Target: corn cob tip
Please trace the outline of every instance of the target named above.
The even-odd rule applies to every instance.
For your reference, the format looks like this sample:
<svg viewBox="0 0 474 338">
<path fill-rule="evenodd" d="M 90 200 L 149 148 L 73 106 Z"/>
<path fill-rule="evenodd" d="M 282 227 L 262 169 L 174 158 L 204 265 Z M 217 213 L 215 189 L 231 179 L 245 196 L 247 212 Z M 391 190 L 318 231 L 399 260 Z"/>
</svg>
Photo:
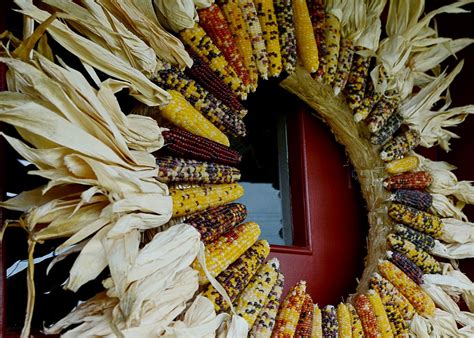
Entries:
<svg viewBox="0 0 474 338">
<path fill-rule="evenodd" d="M 358 112 L 358 113 L 355 114 L 353 118 L 354 118 L 354 121 L 357 122 L 357 123 L 362 121 L 363 119 L 364 121 L 364 115 Z"/>
<path fill-rule="evenodd" d="M 269 264 L 273 266 L 276 270 L 279 269 L 280 265 L 280 263 L 278 259 L 278 258 L 275 257 L 275 258 L 270 259 L 268 262 Z"/>
<path fill-rule="evenodd" d="M 388 251 L 386 252 L 386 256 L 388 259 L 392 258 L 393 254 L 393 252 L 392 251 Z"/>
</svg>

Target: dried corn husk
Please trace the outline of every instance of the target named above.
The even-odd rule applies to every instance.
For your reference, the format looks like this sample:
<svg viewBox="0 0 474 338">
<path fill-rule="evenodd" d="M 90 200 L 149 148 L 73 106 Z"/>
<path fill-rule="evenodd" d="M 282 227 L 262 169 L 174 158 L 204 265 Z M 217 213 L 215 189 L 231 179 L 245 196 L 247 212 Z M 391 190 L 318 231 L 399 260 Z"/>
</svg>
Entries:
<svg viewBox="0 0 474 338">
<path fill-rule="evenodd" d="M 194 3 L 197 9 L 201 9 L 210 7 L 215 1 L 213 0 L 193 0 Z"/>
<path fill-rule="evenodd" d="M 470 258 L 474 257 L 474 246 L 472 242 L 464 243 L 460 244 L 460 243 L 445 244 L 435 239 L 435 245 L 430 251 L 431 254 L 441 257 L 449 259 L 461 259 Z"/>
<path fill-rule="evenodd" d="M 467 243 L 474 243 L 474 223 L 466 222 L 461 221 L 453 218 L 446 218 L 442 220 L 443 224 L 443 233 L 440 238 L 442 240 L 448 243 L 458 243 L 462 244 Z"/>
<path fill-rule="evenodd" d="M 198 21 L 198 15 L 193 0 L 179 0 L 175 1 L 159 0 L 154 0 L 153 2 L 157 17 L 161 24 L 167 29 L 177 33 L 186 28 L 193 28 L 196 21 Z"/>
<path fill-rule="evenodd" d="M 443 195 L 439 194 L 431 194 L 433 199 L 432 200 L 432 206 L 436 213 L 442 217 L 451 218 L 455 218 L 460 220 L 467 221 L 467 216 L 463 213 L 461 208 L 453 204 L 451 200 L 447 197 Z"/>
</svg>

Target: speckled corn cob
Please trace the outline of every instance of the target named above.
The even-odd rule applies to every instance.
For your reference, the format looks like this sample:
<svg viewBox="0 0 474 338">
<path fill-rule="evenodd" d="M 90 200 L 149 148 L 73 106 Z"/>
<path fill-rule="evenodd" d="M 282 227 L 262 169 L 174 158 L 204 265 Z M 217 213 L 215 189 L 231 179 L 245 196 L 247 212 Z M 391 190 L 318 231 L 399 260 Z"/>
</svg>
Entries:
<svg viewBox="0 0 474 338">
<path fill-rule="evenodd" d="M 407 156 L 403 158 L 398 160 L 394 160 L 390 162 L 385 165 L 385 170 L 390 174 L 399 174 L 414 170 L 418 167 L 419 163 L 418 157 L 414 156 Z"/>
<path fill-rule="evenodd" d="M 409 241 L 416 245 L 417 247 L 429 252 L 435 245 L 434 239 L 430 236 L 410 228 L 403 225 L 397 224 L 394 228 L 396 234 L 400 236 L 400 237 Z"/>
<path fill-rule="evenodd" d="M 255 6 L 253 0 L 239 0 L 239 4 L 244 18 L 247 24 L 247 27 L 250 38 L 257 67 L 261 77 L 264 79 L 268 78 L 269 63 L 265 41 L 263 35 L 262 28 L 260 24 Z"/>
<path fill-rule="evenodd" d="M 341 38 L 340 45 L 338 61 L 336 73 L 333 85 L 335 95 L 339 95 L 339 94 L 345 87 L 347 83 L 352 63 L 354 52 L 354 48 L 352 40 L 345 38 Z"/>
<path fill-rule="evenodd" d="M 383 303 L 384 308 L 387 315 L 388 321 L 389 319 L 391 329 L 395 337 L 408 337 L 408 326 L 398 308 L 394 306 L 391 302 L 386 302 L 388 303 Z"/>
<path fill-rule="evenodd" d="M 379 263 L 378 266 L 379 270 L 383 276 L 395 286 L 409 301 L 420 315 L 430 317 L 434 314 L 435 308 L 434 303 L 430 297 L 414 282 L 404 273 L 391 262 L 384 260 Z"/>
<path fill-rule="evenodd" d="M 204 137 L 229 147 L 229 140 L 223 133 L 199 112 L 178 92 L 170 89 L 168 92 L 171 96 L 171 100 L 167 105 L 160 107 L 160 115 L 167 120 L 171 122 L 175 125 L 196 135 Z"/>
<path fill-rule="evenodd" d="M 299 318 L 298 323 L 295 330 L 295 337 L 311 337 L 312 331 L 313 312 L 314 308 L 312 299 L 309 294 L 306 294 Z"/>
<path fill-rule="evenodd" d="M 389 190 L 398 189 L 416 189 L 421 190 L 427 188 L 432 182 L 432 177 L 430 173 L 425 171 L 421 171 L 417 172 L 412 172 L 404 173 L 388 177 L 384 180 L 383 184 L 385 188 Z"/>
<path fill-rule="evenodd" d="M 275 0 L 274 4 L 279 32 L 279 38 L 283 68 L 288 74 L 292 74 L 295 70 L 297 61 L 297 52 L 295 32 L 295 28 L 293 22 L 293 10 L 291 0 Z"/>
<path fill-rule="evenodd" d="M 170 194 L 173 200 L 173 217 L 186 216 L 198 212 L 203 211 L 209 208 L 223 205 L 239 198 L 244 194 L 244 190 L 241 185 L 234 183 L 232 184 L 227 184 L 205 185 L 193 188 L 182 189 L 174 188 L 170 188 Z"/>
<path fill-rule="evenodd" d="M 389 243 L 392 248 L 398 252 L 403 254 L 426 274 L 435 274 L 441 272 L 441 267 L 439 263 L 429 254 L 423 250 L 418 248 L 412 243 L 404 239 L 399 236 L 394 234 L 390 234 L 387 238 Z M 403 270 L 403 268 L 399 266 Z"/>
<path fill-rule="evenodd" d="M 312 331 L 311 338 L 321 338 L 323 337 L 322 324 L 322 314 L 321 310 L 317 304 L 314 304 L 313 309 L 313 314 Z"/>
<path fill-rule="evenodd" d="M 327 54 L 324 54 L 322 63 L 325 68 L 323 78 L 324 82 L 329 85 L 332 85 L 335 79 L 336 74 L 339 55 L 341 32 L 341 28 L 339 18 L 330 12 L 326 16 L 326 23 L 324 29 L 324 37 L 325 43 L 327 50 Z"/>
<path fill-rule="evenodd" d="M 376 105 L 373 110 L 370 114 L 367 119 L 367 124 L 368 128 L 371 133 L 377 133 L 385 124 L 389 118 L 397 108 L 400 101 L 399 96 L 392 92 L 386 94 Z"/>
<path fill-rule="evenodd" d="M 165 142 L 164 150 L 178 157 L 189 158 L 231 165 L 238 165 L 241 160 L 241 156 L 238 152 L 220 144 L 203 137 L 198 136 L 179 128 L 172 127 L 162 132 Z"/>
<path fill-rule="evenodd" d="M 430 235 L 435 238 L 437 238 L 441 236 L 443 228 L 443 225 L 439 217 L 429 213 L 422 211 L 416 209 L 402 204 L 396 203 L 392 203 L 389 209 L 389 216 L 395 220 L 411 227 L 422 232 Z"/>
<path fill-rule="evenodd" d="M 403 157 L 407 153 L 414 148 L 419 145 L 421 138 L 420 133 L 414 129 L 410 129 L 401 133 L 393 138 L 384 145 L 382 150 L 380 153 L 380 157 L 384 162 L 389 162 L 395 159 L 399 159 Z"/>
<path fill-rule="evenodd" d="M 319 66 L 318 45 L 317 45 L 307 6 L 305 0 L 293 0 L 293 7 L 295 31 L 298 53 L 302 61 L 304 67 L 310 74 L 318 72 Z"/>
<path fill-rule="evenodd" d="M 348 303 L 346 304 L 348 311 L 349 309 L 351 323 L 351 327 L 352 337 L 355 338 L 360 338 L 364 337 L 364 333 L 363 331 L 362 324 L 356 310 L 352 304 Z"/>
<path fill-rule="evenodd" d="M 250 337 L 267 338 L 271 336 L 273 328 L 275 324 L 276 318 L 278 312 L 280 301 L 281 296 L 283 291 L 284 279 L 283 273 L 279 272 L 276 282 L 268 296 L 267 300 L 264 306 L 260 312 L 255 322 L 249 335 Z"/>
<path fill-rule="evenodd" d="M 338 337 L 341 338 L 351 338 L 352 336 L 351 323 L 351 319 L 349 310 L 345 304 L 341 303 L 337 305 L 337 311 L 338 333 Z"/>
<path fill-rule="evenodd" d="M 359 106 L 356 107 L 354 111 L 354 120 L 357 122 L 361 121 L 367 118 L 377 104 L 381 98 L 381 94 L 374 91 L 373 88 L 373 84 L 370 78 L 367 82 L 366 91 L 365 95 L 362 100 Z M 370 83 L 370 89 L 368 88 Z"/>
<path fill-rule="evenodd" d="M 238 298 L 235 305 L 235 312 L 246 320 L 250 328 L 253 326 L 258 315 L 264 306 L 269 294 L 276 282 L 278 275 L 279 262 L 275 257 L 261 266 L 240 296 Z"/>
<path fill-rule="evenodd" d="M 266 45 L 269 64 L 269 75 L 273 77 L 279 76 L 282 70 L 282 62 L 278 28 L 273 1 L 274 0 L 254 0 L 254 2 L 257 12 L 258 17 Z"/>
<path fill-rule="evenodd" d="M 244 222 L 247 216 L 247 210 L 244 204 L 236 203 L 231 203 L 224 205 L 209 209 L 201 213 L 193 214 L 187 217 L 183 222 L 196 228 L 201 235 L 201 241 L 206 245 L 217 239 L 231 229 Z"/>
<path fill-rule="evenodd" d="M 326 305 L 322 310 L 322 324 L 323 336 L 326 337 L 334 338 L 338 337 L 339 327 L 338 328 L 337 313 L 335 307 L 331 305 Z"/>
<path fill-rule="evenodd" d="M 361 321 L 364 332 L 364 336 L 373 338 L 382 336 L 378 329 L 376 316 L 373 309 L 369 299 L 366 295 L 362 294 L 358 294 L 355 298 L 354 306 Z"/>
<path fill-rule="evenodd" d="M 382 337 L 393 337 L 392 329 L 385 310 L 381 299 L 377 292 L 373 290 L 368 290 L 367 296 L 369 300 L 375 315 L 378 329 Z"/>
<path fill-rule="evenodd" d="M 278 312 L 275 324 L 272 335 L 272 337 L 279 338 L 292 337 L 294 334 L 305 298 L 306 286 L 306 282 L 300 281 L 294 286 L 290 289 L 284 301 L 282 303 Z"/>
<path fill-rule="evenodd" d="M 307 2 L 310 16 L 314 34 L 318 49 L 318 53 L 320 60 L 325 60 L 323 59 L 327 53 L 327 48 L 325 43 L 324 34 L 324 30 L 326 18 L 325 7 L 324 0 L 311 0 Z M 324 72 L 324 67 L 320 64 L 317 74 L 318 78 L 322 79 Z"/>
<path fill-rule="evenodd" d="M 396 112 L 390 116 L 385 124 L 381 128 L 378 132 L 371 136 L 370 142 L 375 145 L 381 145 L 390 139 L 401 126 L 403 124 L 404 120 L 403 116 L 400 113 Z"/>
<path fill-rule="evenodd" d="M 403 253 L 397 252 L 387 251 L 387 258 L 394 264 L 399 268 L 409 277 L 416 283 L 419 285 L 423 283 L 423 271 L 412 261 L 405 255 Z"/>
<path fill-rule="evenodd" d="M 420 190 L 404 189 L 398 189 L 392 194 L 391 199 L 396 202 L 410 206 L 420 210 L 427 211 L 431 208 L 433 199 L 431 194 L 425 191 Z"/>
<path fill-rule="evenodd" d="M 268 242 L 264 240 L 259 240 L 226 269 L 217 276 L 216 279 L 226 291 L 231 301 L 234 302 L 238 296 L 244 289 L 265 259 L 268 256 L 270 249 Z M 230 306 L 213 286 L 210 283 L 207 288 L 203 293 L 204 296 L 211 300 L 214 304 L 215 309 L 217 313 L 226 311 Z"/>
<path fill-rule="evenodd" d="M 345 88 L 347 96 L 348 103 L 350 108 L 354 111 L 361 104 L 363 99 L 365 95 L 366 84 L 369 70 L 370 58 L 361 55 L 356 52 L 353 57 L 353 60 L 347 83 Z"/>
</svg>

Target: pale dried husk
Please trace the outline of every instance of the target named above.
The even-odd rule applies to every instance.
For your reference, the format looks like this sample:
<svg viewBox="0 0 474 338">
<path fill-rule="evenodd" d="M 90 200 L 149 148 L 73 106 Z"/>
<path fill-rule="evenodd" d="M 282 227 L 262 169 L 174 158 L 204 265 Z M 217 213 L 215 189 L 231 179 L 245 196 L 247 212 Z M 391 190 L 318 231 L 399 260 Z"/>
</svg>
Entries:
<svg viewBox="0 0 474 338">
<path fill-rule="evenodd" d="M 198 15 L 193 0 L 178 0 L 174 1 L 160 0 L 154 0 L 153 2 L 156 14 L 161 24 L 167 29 L 177 33 L 184 29 L 193 28 L 196 21 L 198 21 Z"/>
</svg>

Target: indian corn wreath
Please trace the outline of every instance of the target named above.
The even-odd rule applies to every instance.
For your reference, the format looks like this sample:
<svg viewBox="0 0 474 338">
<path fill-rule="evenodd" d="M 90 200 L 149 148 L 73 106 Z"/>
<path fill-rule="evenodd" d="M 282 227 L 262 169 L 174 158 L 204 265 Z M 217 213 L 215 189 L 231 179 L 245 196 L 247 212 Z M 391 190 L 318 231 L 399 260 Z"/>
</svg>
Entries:
<svg viewBox="0 0 474 338">
<path fill-rule="evenodd" d="M 474 228 L 461 209 L 466 204 L 474 204 L 474 185 L 457 179 L 450 164 L 431 160 L 415 152 L 416 146 L 450 148 L 450 139 L 458 136 L 449 130 L 474 112 L 474 106 L 453 107 L 449 95 L 449 86 L 464 65 L 461 59 L 454 68 L 440 69 L 439 64 L 474 41 L 468 38 L 439 37 L 434 20 L 438 14 L 462 15 L 469 1 L 450 2 L 431 12 L 425 12 L 424 0 L 222 0 L 144 0 L 136 1 L 114 0 L 14 0 L 26 23 L 23 40 L 6 31 L 1 36 L 0 62 L 6 64 L 8 90 L 0 93 L 0 121 L 15 127 L 18 137 L 1 135 L 25 159 L 37 168 L 29 173 L 44 178 L 45 184 L 0 203 L 3 208 L 22 212 L 21 218 L 6 221 L 3 228 L 22 227 L 28 234 L 27 306 L 22 337 L 28 337 L 35 303 L 34 245 L 53 239 L 64 240 L 55 250 L 62 257 L 79 252 L 63 288 L 74 292 L 108 268 L 102 292 L 75 307 L 71 313 L 43 331 L 47 334 L 60 334 L 66 337 L 102 336 L 135 337 L 246 337 L 338 337 L 445 336 L 472 337 L 474 333 L 474 284 L 454 265 L 455 260 L 474 257 Z M 269 243 L 260 239 L 260 226 L 247 218 L 246 206 L 233 201 L 245 194 L 239 182 L 241 154 L 229 147 L 229 137 L 245 137 L 244 116 L 249 112 L 241 102 L 258 89 L 258 81 L 281 76 L 281 86 L 311 106 L 343 145 L 357 173 L 368 209 L 369 229 L 367 262 L 356 292 L 341 303 L 320 308 L 306 291 L 307 280 L 291 286 L 289 293 L 282 298 L 284 279 L 278 259 L 268 259 Z M 50 47 L 51 40 L 79 58 L 81 66 L 73 69 Z M 130 111 L 124 111 L 115 94 L 125 88 L 138 104 Z M 462 297 L 469 311 L 461 311 L 458 302 Z"/>
</svg>

